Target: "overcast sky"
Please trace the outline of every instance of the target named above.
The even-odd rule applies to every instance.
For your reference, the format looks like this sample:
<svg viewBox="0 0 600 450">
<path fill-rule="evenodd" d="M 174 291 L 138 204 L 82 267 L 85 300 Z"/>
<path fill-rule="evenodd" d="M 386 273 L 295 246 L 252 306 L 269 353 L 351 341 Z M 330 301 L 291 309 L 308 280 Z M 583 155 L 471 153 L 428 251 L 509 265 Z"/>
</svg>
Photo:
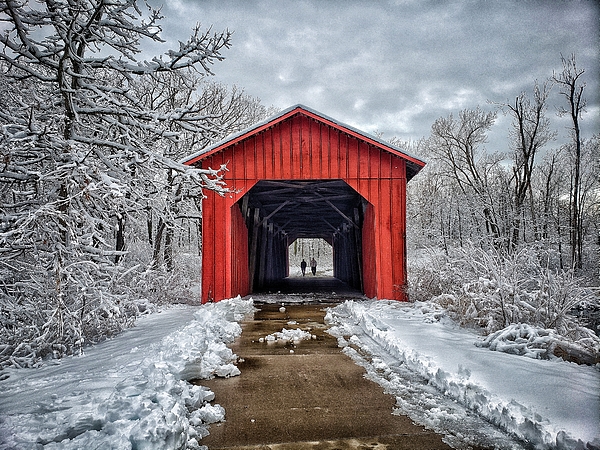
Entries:
<svg viewBox="0 0 600 450">
<path fill-rule="evenodd" d="M 227 59 L 214 65 L 216 79 L 243 88 L 249 95 L 260 98 L 264 105 L 285 108 L 300 103 L 368 133 L 382 132 L 385 139 L 415 140 L 429 135 L 432 123 L 440 117 L 479 105 L 486 109 L 494 109 L 488 102 L 507 102 L 523 91 L 531 92 L 535 80 L 543 81 L 562 68 L 560 57 L 575 52 L 578 65 L 586 70 L 588 110 L 583 119 L 584 135 L 589 136 L 600 129 L 599 42 L 600 8 L 595 0 L 434 1 L 410 0 L 384 1 L 353 0 L 339 1 L 314 0 L 298 1 L 272 0 L 153 0 L 153 4 L 163 4 L 163 37 L 172 44 L 175 39 L 185 40 L 196 22 L 219 31 L 227 29 L 233 31 L 232 47 L 222 53 Z M 500 115 L 492 132 L 488 150 L 506 151 L 510 119 Z M 548 112 L 563 141 L 567 138 L 568 121 L 556 119 L 555 108 L 562 100 L 555 87 Z"/>
</svg>

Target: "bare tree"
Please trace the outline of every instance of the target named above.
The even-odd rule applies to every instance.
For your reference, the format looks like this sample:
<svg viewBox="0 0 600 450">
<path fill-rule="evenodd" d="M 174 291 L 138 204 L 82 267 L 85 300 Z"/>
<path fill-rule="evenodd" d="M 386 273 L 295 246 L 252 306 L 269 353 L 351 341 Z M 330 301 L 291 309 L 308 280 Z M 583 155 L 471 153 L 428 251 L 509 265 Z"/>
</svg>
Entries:
<svg viewBox="0 0 600 450">
<path fill-rule="evenodd" d="M 525 201 L 531 188 L 531 182 L 536 154 L 546 143 L 555 138 L 555 134 L 550 128 L 550 122 L 545 114 L 547 107 L 547 101 L 550 90 L 549 83 L 545 83 L 541 87 L 535 82 L 532 100 L 523 92 L 515 99 L 514 103 L 506 103 L 499 106 L 514 118 L 511 133 L 511 144 L 513 151 L 513 165 L 512 169 L 513 181 L 513 197 L 514 213 L 510 245 L 513 250 L 517 247 L 522 236 L 521 230 Z"/>
<path fill-rule="evenodd" d="M 560 92 L 564 97 L 567 103 L 567 107 L 560 107 L 558 114 L 562 116 L 568 115 L 573 123 L 571 128 L 573 163 L 573 177 L 570 195 L 570 223 L 571 257 L 573 265 L 578 268 L 582 268 L 582 256 L 583 234 L 581 219 L 582 210 L 581 203 L 581 161 L 582 141 L 579 122 L 586 106 L 586 100 L 583 95 L 586 84 L 581 79 L 585 71 L 577 67 L 575 53 L 569 59 L 561 57 L 563 68 L 561 73 L 554 73 L 552 80 L 560 86 Z"/>
<path fill-rule="evenodd" d="M 487 133 L 497 117 L 495 112 L 484 112 L 479 107 L 474 110 L 462 110 L 456 119 L 451 113 L 448 117 L 436 120 L 432 127 L 432 131 L 429 146 L 431 152 L 446 167 L 446 174 L 454 180 L 463 194 L 475 201 L 478 214 L 482 214 L 487 234 L 491 236 L 497 246 L 501 241 L 501 232 L 489 187 L 489 173 L 499 160 L 486 155 L 482 147 L 487 141 Z"/>
</svg>

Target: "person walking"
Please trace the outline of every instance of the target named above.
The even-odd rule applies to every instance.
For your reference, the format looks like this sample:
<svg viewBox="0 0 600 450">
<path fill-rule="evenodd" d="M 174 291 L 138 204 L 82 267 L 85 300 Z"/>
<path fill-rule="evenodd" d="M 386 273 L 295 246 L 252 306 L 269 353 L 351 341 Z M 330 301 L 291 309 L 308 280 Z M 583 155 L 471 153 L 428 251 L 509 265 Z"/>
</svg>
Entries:
<svg viewBox="0 0 600 450">
<path fill-rule="evenodd" d="M 301 266 L 302 276 L 305 276 L 305 272 L 307 267 L 307 264 L 305 260 L 303 259 L 300 265 Z"/>
<path fill-rule="evenodd" d="M 317 275 L 316 274 L 317 262 L 314 258 L 311 258 L 310 265 L 313 276 Z"/>
</svg>

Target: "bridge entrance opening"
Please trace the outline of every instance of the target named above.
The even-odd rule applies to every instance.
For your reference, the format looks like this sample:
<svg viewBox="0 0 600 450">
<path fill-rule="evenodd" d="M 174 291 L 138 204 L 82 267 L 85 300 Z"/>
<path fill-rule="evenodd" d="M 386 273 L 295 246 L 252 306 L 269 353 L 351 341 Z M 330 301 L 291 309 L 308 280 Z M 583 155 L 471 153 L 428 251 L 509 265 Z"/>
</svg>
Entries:
<svg viewBox="0 0 600 450">
<path fill-rule="evenodd" d="M 295 263 L 295 255 L 290 255 L 298 245 L 323 241 L 330 246 L 332 270 L 330 274 L 353 289 L 363 292 L 363 277 L 362 232 L 369 203 L 343 180 L 328 179 L 324 180 L 260 180 L 237 203 L 246 224 L 248 235 L 248 265 L 250 292 L 263 292 L 278 286 L 282 280 L 295 274 L 301 263 Z M 306 253 L 306 263 L 314 254 Z M 312 274 L 308 263 L 307 276 Z"/>
<path fill-rule="evenodd" d="M 316 276 L 333 276 L 333 249 L 331 245 L 322 238 L 298 238 L 289 246 L 288 251 L 289 260 L 288 261 L 290 277 L 299 277 L 303 276 L 302 271 L 302 261 L 306 262 L 305 274 L 312 276 L 311 265 L 311 259 L 314 258 L 316 263 Z"/>
</svg>

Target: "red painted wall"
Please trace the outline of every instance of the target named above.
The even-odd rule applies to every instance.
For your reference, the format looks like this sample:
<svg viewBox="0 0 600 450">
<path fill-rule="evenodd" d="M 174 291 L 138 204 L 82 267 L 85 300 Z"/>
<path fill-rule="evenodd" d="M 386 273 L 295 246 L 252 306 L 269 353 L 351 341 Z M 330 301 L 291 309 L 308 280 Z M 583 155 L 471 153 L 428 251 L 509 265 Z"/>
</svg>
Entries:
<svg viewBox="0 0 600 450">
<path fill-rule="evenodd" d="M 229 247 L 231 249 L 232 257 L 231 263 L 233 267 L 231 279 L 231 285 L 232 291 L 228 296 L 236 295 L 238 294 L 243 296 L 248 294 L 250 285 L 249 281 L 248 262 L 248 230 L 240 209 L 238 204 L 234 204 L 231 208 L 232 223 L 231 234 L 231 243 Z"/>
<path fill-rule="evenodd" d="M 350 134 L 339 128 L 335 124 L 301 111 L 246 137 L 236 139 L 229 145 L 189 161 L 205 168 L 216 168 L 225 163 L 230 171 L 225 176 L 226 183 L 238 192 L 222 197 L 210 191 L 205 192 L 207 197 L 203 202 L 203 253 L 202 302 L 215 301 L 249 293 L 248 260 L 248 232 L 239 208 L 235 203 L 260 179 L 342 179 L 369 201 L 362 234 L 363 252 L 364 291 L 367 297 L 406 300 L 403 289 L 406 282 L 405 232 L 406 210 L 406 161 L 401 157 L 386 151 L 373 143 Z"/>
</svg>

